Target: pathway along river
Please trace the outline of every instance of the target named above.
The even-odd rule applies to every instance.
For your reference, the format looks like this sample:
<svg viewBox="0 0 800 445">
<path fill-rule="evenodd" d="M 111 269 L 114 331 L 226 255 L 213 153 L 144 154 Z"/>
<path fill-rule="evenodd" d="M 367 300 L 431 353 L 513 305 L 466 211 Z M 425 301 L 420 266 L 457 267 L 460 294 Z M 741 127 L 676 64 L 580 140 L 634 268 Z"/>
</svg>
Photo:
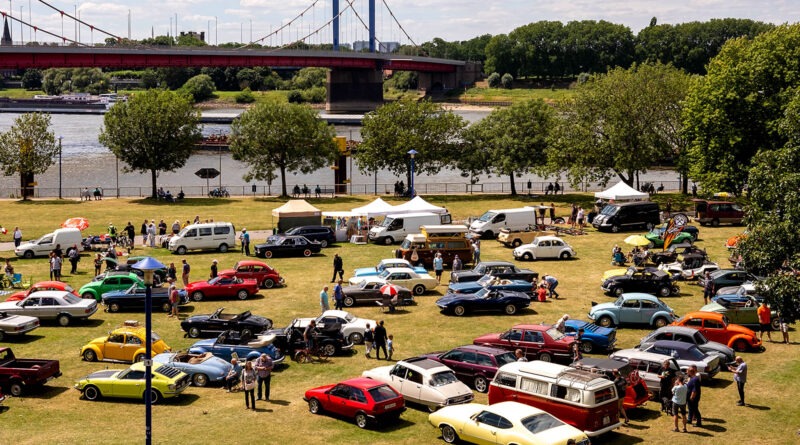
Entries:
<svg viewBox="0 0 800 445">
<path fill-rule="evenodd" d="M 124 196 L 139 196 L 138 188 L 143 188 L 145 194 L 149 194 L 150 174 L 129 173 L 123 172 L 121 163 L 118 170 L 115 156 L 97 140 L 103 123 L 103 115 L 79 115 L 53 114 L 51 119 L 52 129 L 57 138 L 62 137 L 63 152 L 62 161 L 62 186 L 64 197 L 78 197 L 78 189 L 100 187 L 110 192 L 119 186 Z M 247 170 L 247 165 L 234 160 L 227 150 L 221 153 L 198 151 L 189 159 L 184 167 L 173 172 L 161 172 L 159 178 L 159 185 L 175 193 L 182 188 L 190 195 L 205 193 L 206 180 L 197 177 L 194 172 L 205 167 L 217 168 L 223 174 L 209 183 L 212 188 L 221 185 L 230 189 L 235 193 L 249 192 L 251 184 L 241 178 Z M 438 192 L 444 191 L 444 184 L 449 182 L 448 191 L 452 193 L 464 191 L 469 179 L 461 176 L 460 171 L 445 169 L 435 176 L 419 175 L 416 179 L 418 193 L 424 193 L 426 185 Z M 332 187 L 334 181 L 332 169 L 324 168 L 309 174 L 287 172 L 287 186 L 307 184 L 312 190 L 316 185 Z M 59 168 L 57 158 L 55 164 L 45 173 L 36 177 L 38 193 L 44 196 L 58 196 Z M 354 193 L 373 192 L 376 178 L 373 174 L 362 174 L 353 162 L 351 175 Z M 647 173 L 640 180 L 672 185 L 678 180 L 676 172 L 667 170 Z M 0 198 L 9 197 L 19 186 L 19 176 L 0 176 Z M 378 189 L 382 194 L 391 189 L 393 182 L 406 177 L 398 177 L 387 171 L 378 171 L 377 176 Z M 336 126 L 336 134 L 360 141 L 360 126 Z M 480 110 L 456 110 L 467 122 L 476 122 L 490 113 Z M 0 131 L 7 131 L 19 115 L 15 113 L 0 113 Z M 227 125 L 205 124 L 203 128 L 203 134 L 228 133 L 231 128 Z M 499 192 L 500 183 L 508 183 L 508 177 L 484 176 L 477 178 L 479 183 L 495 183 Z M 537 183 L 544 180 L 534 175 L 526 175 L 519 180 Z M 267 186 L 266 182 L 258 181 L 258 194 L 263 194 Z M 279 192 L 280 180 L 276 179 L 270 188 L 273 193 Z M 209 113 L 231 113 L 239 110 L 215 110 Z"/>
</svg>

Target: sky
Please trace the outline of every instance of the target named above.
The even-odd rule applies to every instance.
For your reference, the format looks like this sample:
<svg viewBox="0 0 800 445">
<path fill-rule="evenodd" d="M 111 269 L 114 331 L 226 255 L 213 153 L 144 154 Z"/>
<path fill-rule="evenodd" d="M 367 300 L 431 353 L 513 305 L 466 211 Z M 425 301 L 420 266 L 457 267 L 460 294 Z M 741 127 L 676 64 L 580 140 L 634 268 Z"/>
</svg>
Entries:
<svg viewBox="0 0 800 445">
<path fill-rule="evenodd" d="M 47 0 L 55 8 L 75 16 L 77 10 L 82 20 L 94 26 L 94 31 L 87 26 L 77 27 L 66 16 L 62 24 L 61 14 L 38 0 L 0 0 L 0 11 L 9 12 L 9 6 L 13 16 L 59 35 L 86 43 L 97 43 L 106 37 L 98 29 L 127 38 L 130 18 L 130 36 L 136 40 L 156 35 L 175 34 L 177 21 L 177 31 L 206 31 L 208 43 L 261 41 L 274 46 L 287 44 L 305 37 L 309 43 L 329 43 L 331 39 L 332 0 L 113 0 L 109 1 Z M 568 1 L 512 0 L 499 1 L 483 0 L 430 1 L 426 0 L 376 0 L 376 30 L 378 41 L 398 41 L 403 44 L 420 43 L 438 37 L 448 40 L 464 40 L 487 33 L 493 35 L 507 33 L 524 24 L 544 20 L 568 22 L 574 20 L 603 20 L 626 25 L 635 33 L 649 24 L 652 17 L 656 17 L 659 23 L 679 23 L 691 21 L 704 21 L 714 18 L 744 18 L 779 24 L 800 20 L 800 0 L 572 0 Z M 343 11 L 340 19 L 341 43 L 367 39 L 367 33 L 360 20 L 367 21 L 367 0 L 338 0 Z M 54 40 L 28 27 L 15 22 L 12 26 L 13 41 Z M 399 25 L 390 17 L 389 8 L 399 21 Z"/>
</svg>

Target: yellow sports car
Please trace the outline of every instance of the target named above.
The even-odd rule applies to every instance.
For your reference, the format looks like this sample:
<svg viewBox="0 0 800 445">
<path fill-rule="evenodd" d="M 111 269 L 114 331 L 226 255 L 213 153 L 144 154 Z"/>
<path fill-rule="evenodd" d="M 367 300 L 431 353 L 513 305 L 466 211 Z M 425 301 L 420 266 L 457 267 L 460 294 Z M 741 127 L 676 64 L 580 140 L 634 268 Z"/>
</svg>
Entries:
<svg viewBox="0 0 800 445">
<path fill-rule="evenodd" d="M 79 390 L 84 398 L 91 401 L 95 401 L 102 397 L 144 399 L 145 385 L 145 367 L 143 363 L 136 363 L 123 370 L 104 370 L 95 372 L 83 378 L 75 385 L 75 389 Z M 163 398 L 176 397 L 188 387 L 191 381 L 188 375 L 169 365 L 154 363 L 152 370 L 152 383 L 151 398 L 153 405 Z"/>
<path fill-rule="evenodd" d="M 447 443 L 455 443 L 460 440 L 478 444 L 491 443 L 529 445 L 562 444 L 573 438 L 578 445 L 589 445 L 590 441 L 586 434 L 576 428 L 565 423 L 542 410 L 516 402 L 508 401 L 490 405 L 474 404 L 476 403 L 447 406 L 429 415 L 429 422 L 441 432 L 442 439 Z"/>
<path fill-rule="evenodd" d="M 145 358 L 145 340 L 146 332 L 144 327 L 140 326 L 138 322 L 126 322 L 123 326 L 110 332 L 108 336 L 95 338 L 81 348 L 80 355 L 87 361 L 105 360 L 123 362 L 139 362 Z M 151 335 L 152 341 L 152 356 L 172 350 L 154 331 Z"/>
</svg>

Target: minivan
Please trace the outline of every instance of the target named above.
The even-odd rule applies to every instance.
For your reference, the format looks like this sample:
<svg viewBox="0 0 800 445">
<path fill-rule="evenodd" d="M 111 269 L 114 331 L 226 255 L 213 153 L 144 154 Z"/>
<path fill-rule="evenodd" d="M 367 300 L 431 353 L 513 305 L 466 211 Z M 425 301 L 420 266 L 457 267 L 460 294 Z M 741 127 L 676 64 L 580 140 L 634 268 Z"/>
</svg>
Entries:
<svg viewBox="0 0 800 445">
<path fill-rule="evenodd" d="M 737 203 L 726 201 L 714 201 L 694 199 L 695 207 L 695 219 L 703 226 L 710 224 L 715 227 L 719 225 L 728 223 L 733 225 L 737 225 L 741 224 L 745 216 L 742 208 Z"/>
<path fill-rule="evenodd" d="M 489 210 L 476 220 L 470 224 L 470 232 L 471 232 L 483 238 L 492 239 L 504 228 L 511 230 L 523 230 L 531 226 L 536 225 L 536 209 L 529 207 L 524 207 L 520 208 L 493 210 Z"/>
<path fill-rule="evenodd" d="M 313 225 L 311 226 L 305 226 L 293 227 L 286 231 L 285 235 L 300 235 L 311 241 L 318 241 L 321 245 L 324 248 L 336 241 L 336 237 L 332 228 L 328 226 L 320 225 Z"/>
<path fill-rule="evenodd" d="M 614 233 L 624 230 L 630 230 L 642 228 L 650 230 L 660 223 L 660 211 L 658 203 L 647 201 L 635 201 L 637 202 L 615 203 L 606 204 L 592 222 L 593 227 L 599 230 L 609 230 Z"/>
<path fill-rule="evenodd" d="M 451 265 L 456 255 L 462 260 L 462 264 L 470 263 L 472 259 L 472 245 L 465 235 L 468 229 L 463 225 L 426 225 L 419 228 L 423 233 L 407 235 L 400 247 L 395 253 L 395 257 L 408 260 L 412 265 L 422 264 L 430 268 L 433 264 L 434 255 L 438 252 L 442 253 L 443 264 Z"/>
<path fill-rule="evenodd" d="M 409 234 L 418 233 L 422 225 L 429 225 L 450 224 L 451 220 L 451 214 L 439 214 L 427 212 L 422 212 L 418 213 L 396 214 L 387 215 L 381 224 L 370 229 L 368 236 L 369 240 L 377 244 L 381 243 L 389 245 L 402 240 Z"/>
<path fill-rule="evenodd" d="M 169 251 L 175 253 L 182 255 L 191 250 L 217 250 L 223 253 L 236 246 L 236 232 L 232 223 L 226 222 L 217 222 L 213 223 L 200 223 L 188 225 L 176 235 L 170 238 L 168 246 Z"/>
<path fill-rule="evenodd" d="M 79 249 L 82 244 L 82 237 L 79 228 L 62 228 L 47 234 L 36 240 L 20 244 L 15 250 L 16 256 L 30 259 L 36 256 L 47 256 L 59 244 L 67 256 L 75 244 Z"/>
<path fill-rule="evenodd" d="M 546 411 L 565 422 L 581 430 L 590 437 L 598 436 L 621 426 L 617 404 L 618 397 L 615 386 L 612 382 L 596 374 L 553 363 L 535 360 L 530 362 L 512 362 L 499 368 L 489 388 L 489 405 L 505 401 L 517 401 Z"/>
</svg>

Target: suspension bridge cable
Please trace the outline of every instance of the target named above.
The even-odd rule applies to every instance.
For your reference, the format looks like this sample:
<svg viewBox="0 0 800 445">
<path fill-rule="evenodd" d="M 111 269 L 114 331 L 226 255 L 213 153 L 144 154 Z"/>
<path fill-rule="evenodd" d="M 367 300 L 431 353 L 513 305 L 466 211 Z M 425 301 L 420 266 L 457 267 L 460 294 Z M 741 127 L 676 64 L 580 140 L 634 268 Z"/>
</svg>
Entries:
<svg viewBox="0 0 800 445">
<path fill-rule="evenodd" d="M 7 17 L 12 20 L 24 25 L 32 29 L 36 32 L 40 31 L 53 37 L 60 39 L 64 42 L 69 42 L 79 46 L 89 46 L 82 43 L 66 37 L 55 34 L 46 30 L 33 25 L 23 20 L 18 19 L 12 15 L 2 11 L 0 13 L 4 18 Z"/>
<path fill-rule="evenodd" d="M 285 24 L 276 29 L 272 32 L 258 39 L 252 41 L 239 47 L 239 49 L 247 47 L 255 43 L 264 41 L 264 40 L 273 36 L 280 32 L 287 27 L 292 25 L 293 22 L 299 19 L 302 19 L 303 15 L 309 11 L 310 9 L 315 7 L 320 0 L 314 0 L 312 4 L 307 7 L 295 17 Z"/>
<path fill-rule="evenodd" d="M 383 5 L 384 5 L 392 18 L 397 24 L 399 28 L 406 37 L 412 44 L 414 46 L 419 48 L 420 46 L 413 40 L 399 21 L 388 4 L 386 0 L 382 0 Z M 427 55 L 424 50 L 423 49 L 423 54 Z"/>
<path fill-rule="evenodd" d="M 37 0 L 41 3 L 58 12 L 63 16 L 66 16 L 71 19 L 90 28 L 92 31 L 97 30 L 103 34 L 107 35 L 114 38 L 122 42 L 123 38 L 97 27 L 69 14 L 69 13 L 59 9 L 55 7 L 47 2 L 43 0 Z"/>
</svg>

